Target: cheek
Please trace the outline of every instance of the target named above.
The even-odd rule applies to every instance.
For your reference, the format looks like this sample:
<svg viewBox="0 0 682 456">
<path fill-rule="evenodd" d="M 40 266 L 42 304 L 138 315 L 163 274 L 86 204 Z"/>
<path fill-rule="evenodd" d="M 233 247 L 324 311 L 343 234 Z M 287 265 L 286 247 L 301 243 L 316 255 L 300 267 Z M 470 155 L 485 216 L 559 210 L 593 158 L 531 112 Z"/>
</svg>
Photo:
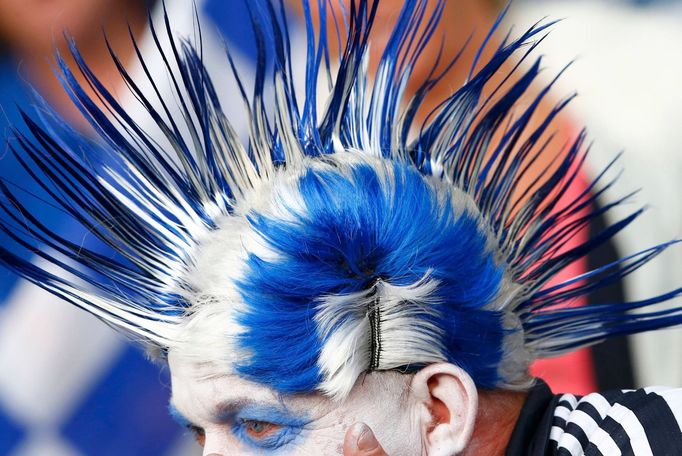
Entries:
<svg viewBox="0 0 682 456">
<path fill-rule="evenodd" d="M 373 431 L 384 449 L 390 456 L 417 456 L 422 454 L 421 433 L 418 416 L 412 407 L 391 397 L 375 392 L 375 394 L 367 394 L 355 398 L 352 409 L 345 412 L 343 420 L 344 426 L 344 436 L 346 429 L 356 422 L 362 422 L 368 425 Z"/>
<path fill-rule="evenodd" d="M 321 436 L 317 437 L 311 436 L 311 438 L 307 439 L 304 443 L 295 449 L 291 454 L 305 454 L 325 456 L 334 456 L 343 454 L 343 436 L 340 440 L 337 438 L 332 439 L 326 436 Z"/>
<path fill-rule="evenodd" d="M 343 442 L 346 431 L 354 422 L 353 417 L 346 414 L 339 410 L 334 410 L 314 422 L 312 428 L 302 433 L 298 449 L 291 454 L 337 455 L 343 454 Z"/>
<path fill-rule="evenodd" d="M 257 450 L 249 446 L 233 435 L 230 427 L 221 425 L 209 429 L 206 434 L 203 450 L 203 455 L 213 455 L 226 456 L 230 455 L 253 456 L 261 456 L 265 454 L 270 454 L 275 455 L 280 454 L 275 451 L 269 452 L 262 450 Z"/>
<path fill-rule="evenodd" d="M 402 408 L 390 402 L 377 400 L 370 397 L 361 398 L 356 396 L 351 404 L 332 411 L 315 422 L 313 428 L 303 433 L 300 442 L 293 449 L 292 454 L 337 455 L 343 454 L 343 443 L 345 435 L 349 427 L 358 422 L 362 422 L 370 426 L 389 455 L 394 456 L 417 456 L 421 454 L 421 442 L 417 428 L 412 423 L 410 410 Z"/>
</svg>

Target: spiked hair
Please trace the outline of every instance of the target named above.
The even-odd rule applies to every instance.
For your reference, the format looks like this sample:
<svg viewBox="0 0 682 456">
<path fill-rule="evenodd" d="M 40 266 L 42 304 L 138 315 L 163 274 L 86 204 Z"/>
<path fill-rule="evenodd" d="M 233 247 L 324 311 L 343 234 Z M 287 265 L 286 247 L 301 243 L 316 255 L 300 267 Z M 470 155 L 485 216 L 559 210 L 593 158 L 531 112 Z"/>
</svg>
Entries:
<svg viewBox="0 0 682 456">
<path fill-rule="evenodd" d="M 518 102 L 538 76 L 540 58 L 530 61 L 535 45 L 552 24 L 540 23 L 497 48 L 486 62 L 473 61 L 470 78 L 420 123 L 416 113 L 443 73 L 434 72 L 410 98 L 405 95 L 406 84 L 441 15 L 443 0 L 431 11 L 426 0 L 406 0 L 373 78 L 368 73 L 368 40 L 378 1 L 356 0 L 336 23 L 346 36 L 338 65 L 332 65 L 326 29 L 327 1 L 320 0 L 321 29 L 316 31 L 309 2 L 303 1 L 308 35 L 304 93 L 295 93 L 288 32 L 282 3 L 249 2 L 259 54 L 252 95 L 240 84 L 251 135 L 244 144 L 225 116 L 200 54 L 188 41 L 173 39 L 167 16 L 164 31 L 149 27 L 176 93 L 177 107 L 156 93 L 145 95 L 112 53 L 123 79 L 165 137 L 163 146 L 131 118 L 93 74 L 71 42 L 75 64 L 106 108 L 99 108 L 78 83 L 72 69 L 57 55 L 58 72 L 68 93 L 95 130 L 98 141 L 84 139 L 44 106 L 42 120 L 24 113 L 29 134 L 18 133 L 12 151 L 53 200 L 114 254 L 84 247 L 43 224 L 40 214 L 27 212 L 21 195 L 1 181 L 0 228 L 16 242 L 24 254 L 0 246 L 0 262 L 24 277 L 149 346 L 216 363 L 284 393 L 317 391 L 343 398 L 364 371 L 397 369 L 410 372 L 430 362 L 447 361 L 462 366 L 482 388 L 522 388 L 529 384 L 528 363 L 593 344 L 608 337 L 682 324 L 682 309 L 628 313 L 679 295 L 680 289 L 645 301 L 570 308 L 557 306 L 630 274 L 672 244 L 660 245 L 550 287 L 551 278 L 629 225 L 641 210 L 568 249 L 567 243 L 593 219 L 624 201 L 625 197 L 592 210 L 593 204 L 612 184 L 602 172 L 576 200 L 560 207 L 559 199 L 576 179 L 587 152 L 584 133 L 556 154 L 556 164 L 519 195 L 519 186 L 540 154 L 549 153 L 552 121 L 572 97 L 560 101 L 545 119 L 531 129 L 530 119 L 554 82 L 545 87 L 524 108 Z M 483 90 L 515 58 L 513 69 L 487 96 Z M 57 268 L 44 269 L 25 259 L 32 251 Z M 320 85 L 329 91 L 323 110 L 319 108 Z M 107 165 L 94 164 L 84 153 L 98 155 Z M 170 50 L 161 47 L 159 34 L 170 37 Z M 156 85 L 138 52 L 149 83 Z M 274 89 L 269 103 L 266 87 Z"/>
</svg>

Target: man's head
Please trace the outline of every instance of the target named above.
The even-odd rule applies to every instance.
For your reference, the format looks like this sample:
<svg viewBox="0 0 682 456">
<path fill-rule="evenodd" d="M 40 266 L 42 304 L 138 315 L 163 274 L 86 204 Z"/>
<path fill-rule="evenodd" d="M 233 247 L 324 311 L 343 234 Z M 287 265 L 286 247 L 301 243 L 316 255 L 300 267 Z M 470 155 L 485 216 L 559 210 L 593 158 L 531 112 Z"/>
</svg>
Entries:
<svg viewBox="0 0 682 456">
<path fill-rule="evenodd" d="M 294 454 L 340 455 L 345 433 L 352 424 L 361 421 L 372 427 L 387 453 L 393 456 L 422 454 L 447 455 L 459 453 L 470 439 L 477 414 L 477 391 L 472 380 L 462 369 L 447 363 L 434 364 L 410 375 L 393 372 L 376 372 L 362 375 L 346 398 L 338 402 L 320 393 L 283 395 L 272 389 L 234 374 L 217 375 L 212 366 L 192 364 L 170 352 L 169 357 L 172 379 L 171 413 L 179 423 L 192 429 L 204 449 L 204 454 L 259 454 L 278 451 Z"/>
<path fill-rule="evenodd" d="M 275 171 L 268 181 L 255 188 L 201 240 L 186 278 L 188 307 L 177 339 L 183 340 L 167 356 L 172 376 L 172 408 L 181 421 L 199 429 L 206 453 L 233 454 L 292 448 L 300 454 L 335 454 L 349 426 L 359 420 L 371 425 L 391 455 L 415 454 L 415 449 L 449 448 L 445 455 L 461 450 L 471 434 L 477 410 L 477 387 L 468 372 L 446 361 L 460 353 L 484 353 L 485 338 L 470 334 L 488 332 L 495 374 L 504 337 L 498 312 L 483 309 L 497 298 L 503 279 L 472 201 L 444 181 L 424 176 L 408 164 L 350 152 L 340 152 Z M 461 358 L 458 363 L 478 367 L 471 359 Z"/>
<path fill-rule="evenodd" d="M 450 362 L 464 368 L 480 387 L 522 384 L 528 380 L 520 351 L 516 353 L 511 367 L 505 355 L 519 337 L 520 325 L 501 310 L 512 297 L 515 286 L 509 279 L 480 214 L 470 197 L 452 186 L 446 178 L 423 175 L 410 163 L 354 152 L 338 152 L 275 170 L 270 177 L 242 196 L 230 214 L 216 220 L 216 229 L 205 234 L 198 242 L 181 293 L 188 306 L 175 339 L 183 342 L 176 346 L 178 354 L 196 362 L 212 362 L 243 377 L 286 393 L 322 392 L 333 398 L 344 399 L 363 372 L 394 370 L 411 373 L 430 363 Z"/>
</svg>

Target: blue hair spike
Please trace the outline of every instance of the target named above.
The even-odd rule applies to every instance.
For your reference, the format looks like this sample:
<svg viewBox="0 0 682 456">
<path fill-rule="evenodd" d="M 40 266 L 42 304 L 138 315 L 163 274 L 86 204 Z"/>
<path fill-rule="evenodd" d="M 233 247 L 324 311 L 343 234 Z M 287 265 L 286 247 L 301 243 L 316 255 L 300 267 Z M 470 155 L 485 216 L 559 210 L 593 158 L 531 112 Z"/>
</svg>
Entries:
<svg viewBox="0 0 682 456">
<path fill-rule="evenodd" d="M 421 86 L 409 95 L 405 89 L 428 44 L 436 40 L 446 1 L 405 0 L 374 73 L 370 75 L 369 48 L 379 0 L 355 0 L 338 12 L 328 0 L 301 0 L 307 39 L 304 91 L 297 94 L 287 10 L 282 0 L 246 2 L 257 53 L 256 67 L 247 75 L 227 48 L 226 57 L 245 108 L 249 137 L 241 140 L 223 109 L 204 62 L 201 27 L 195 13 L 194 39 L 174 37 L 164 3 L 162 25 L 149 21 L 149 33 L 172 93 L 166 97 L 131 30 L 130 34 L 141 79 L 130 74 L 107 42 L 112 61 L 133 98 L 155 127 L 142 126 L 92 72 L 73 38 L 67 38 L 74 66 L 58 53 L 53 66 L 66 92 L 95 132 L 94 140 L 75 131 L 36 94 L 36 113 L 21 111 L 26 128 L 9 148 L 39 188 L 40 195 L 17 189 L 17 184 L 0 179 L 0 229 L 14 244 L 0 247 L 0 264 L 161 352 L 186 349 L 188 328 L 206 313 L 226 312 L 237 332 L 215 339 L 232 345 L 220 353 L 240 375 L 288 394 L 317 390 L 341 398 L 362 373 L 373 370 L 413 371 L 431 362 L 444 361 L 460 364 L 481 388 L 527 386 L 529 360 L 564 353 L 614 336 L 682 325 L 682 307 L 651 308 L 682 294 L 682 288 L 638 301 L 566 309 L 562 305 L 629 276 L 679 241 L 660 244 L 556 284 L 549 281 L 625 229 L 644 211 L 639 208 L 582 241 L 577 236 L 593 221 L 629 201 L 635 193 L 609 200 L 617 157 L 568 203 L 561 199 L 579 180 L 590 149 L 585 131 L 559 148 L 552 125 L 576 94 L 562 98 L 537 122 L 541 105 L 569 65 L 534 93 L 542 63 L 535 50 L 556 22 L 542 20 L 513 38 L 510 31 L 499 46 L 489 50 L 492 36 L 500 31 L 508 5 L 496 20 L 471 63 L 468 80 L 428 112 L 424 102 L 460 59 L 469 41 L 447 61 L 441 47 Z M 53 229 L 40 212 L 28 211 L 31 199 L 66 213 L 94 238 L 94 246 Z M 531 177 L 531 171 L 545 155 L 552 158 L 545 172 Z M 203 282 L 220 273 L 220 292 Z M 51 266 L 46 269 L 29 261 L 33 253 Z M 228 332 L 216 319 L 211 328 Z"/>
</svg>

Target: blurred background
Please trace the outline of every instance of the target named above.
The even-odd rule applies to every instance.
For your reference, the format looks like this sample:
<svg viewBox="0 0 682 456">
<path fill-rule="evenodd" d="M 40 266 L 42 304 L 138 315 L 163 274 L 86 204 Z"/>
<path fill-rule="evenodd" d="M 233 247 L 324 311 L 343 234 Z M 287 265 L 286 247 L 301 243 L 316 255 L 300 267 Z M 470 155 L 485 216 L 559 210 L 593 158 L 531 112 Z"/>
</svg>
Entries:
<svg viewBox="0 0 682 456">
<path fill-rule="evenodd" d="M 682 0 L 515 0 L 504 26 L 518 32 L 543 18 L 561 19 L 541 45 L 547 82 L 570 61 L 574 62 L 556 86 L 554 102 L 576 90 L 579 95 L 557 126 L 569 138 L 586 126 L 594 143 L 583 180 L 595 176 L 618 152 L 625 151 L 620 164 L 626 171 L 610 195 L 623 195 L 641 187 L 633 202 L 594 224 L 593 230 L 646 203 L 650 210 L 626 233 L 574 268 L 573 274 L 682 234 L 682 208 L 677 199 L 682 183 Z M 170 390 L 167 370 L 150 364 L 141 352 L 93 318 L 22 281 L 5 270 L 0 270 L 0 456 L 157 455 L 190 455 L 198 452 L 190 436 L 169 418 L 166 409 Z M 6 141 L 13 142 L 10 124 L 22 128 L 17 106 L 31 109 L 29 84 L 76 128 L 86 133 L 91 132 L 54 78 L 49 57 L 55 47 L 65 52 L 62 30 L 66 27 L 103 83 L 142 125 L 150 121 L 126 89 L 107 52 L 101 30 L 133 76 L 142 72 L 129 36 L 134 35 L 163 93 L 172 93 L 160 58 L 151 51 L 153 46 L 146 25 L 148 9 L 154 22 L 162 19 L 161 2 L 135 0 L 0 0 L 0 130 Z M 596 389 L 623 388 L 654 384 L 682 386 L 682 331 L 672 330 L 604 343 L 566 358 L 544 361 L 533 366 L 533 373 L 547 379 L 554 390 L 581 393 Z M 222 44 L 223 38 L 232 48 L 241 67 L 254 66 L 254 47 L 244 0 L 195 0 L 202 27 L 205 60 L 230 119 L 236 119 L 238 131 L 244 131 L 235 84 L 228 75 Z M 676 249 L 625 282 L 575 305 L 640 298 L 672 289 L 681 283 L 682 250 Z M 498 0 L 450 0 L 444 17 L 446 44 L 456 50 L 474 29 L 478 42 L 504 4 Z M 166 0 L 173 29 L 183 36 L 196 36 L 192 1 Z M 39 195 L 7 147 L 0 147 L 0 177 Z M 86 234 L 55 210 L 52 225 L 87 244 Z M 389 18 L 396 15 L 400 0 L 381 0 L 382 14 Z M 445 91 L 463 81 L 460 69 L 454 68 Z M 293 7 L 291 23 L 301 25 Z M 11 241 L 0 233 L 2 245 Z M 303 38 L 294 30 L 294 42 Z"/>
</svg>

